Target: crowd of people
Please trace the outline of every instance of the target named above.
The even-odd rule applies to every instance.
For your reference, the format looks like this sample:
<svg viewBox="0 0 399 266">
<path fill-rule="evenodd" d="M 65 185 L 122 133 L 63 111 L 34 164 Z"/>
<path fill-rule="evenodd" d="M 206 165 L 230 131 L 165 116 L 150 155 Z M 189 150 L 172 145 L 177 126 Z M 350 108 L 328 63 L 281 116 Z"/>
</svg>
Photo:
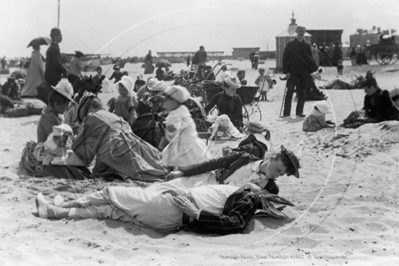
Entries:
<svg viewBox="0 0 399 266">
<path fill-rule="evenodd" d="M 45 69 L 39 50 L 40 46 L 33 46 L 30 76 L 26 83 L 37 87 L 23 90 L 24 95 L 35 96 L 45 95 L 48 105 L 42 112 L 37 127 L 37 141 L 32 149 L 32 156 L 22 156 L 23 164 L 33 166 L 28 169 L 33 176 L 51 176 L 68 179 L 136 180 L 153 183 L 146 188 L 130 187 L 109 187 L 66 203 L 60 195 L 50 204 L 40 192 L 36 198 L 37 210 L 40 218 L 82 218 L 111 219 L 137 224 L 161 231 L 172 232 L 188 226 L 207 232 L 234 233 L 245 228 L 258 209 L 273 217 L 280 218 L 285 214 L 273 207 L 272 202 L 288 205 L 292 203 L 277 195 L 280 191 L 276 179 L 283 175 L 299 177 L 300 163 L 295 154 L 283 145 L 273 152 L 268 145 L 272 132 L 259 122 L 244 121 L 243 101 L 236 91 L 246 84 L 244 69 L 235 74 L 223 67 L 215 74 L 212 67 L 206 65 L 207 53 L 202 45 L 192 59 L 193 72 L 183 70 L 175 76 L 173 85 L 166 85 L 164 78 L 150 77 L 145 81 L 140 77 L 136 81 L 116 65 L 110 79 L 114 79 L 118 95 L 104 104 L 96 94 L 77 87 L 82 79 L 81 66 L 82 52 L 77 51 L 69 70 L 62 65 L 59 44 L 63 39 L 60 29 L 51 29 L 52 42 L 48 50 Z M 283 65 L 287 86 L 285 95 L 283 117 L 291 117 L 291 101 L 295 91 L 298 98 L 296 113 L 297 117 L 305 117 L 304 110 L 306 90 L 314 74 L 322 63 L 316 59 L 313 49 L 304 39 L 306 28 L 298 26 L 296 38 L 287 45 L 283 55 Z M 366 93 L 363 111 L 354 111 L 344 122 L 343 127 L 357 127 L 365 124 L 397 119 L 399 112 L 391 100 L 393 96 L 378 87 L 376 80 L 370 72 L 363 85 Z M 212 158 L 198 132 L 212 132 L 212 124 L 206 118 L 215 107 L 218 117 L 224 117 L 242 137 L 240 144 L 225 151 L 222 157 Z M 326 102 L 317 102 L 313 107 L 312 113 L 304 119 L 303 130 L 312 132 L 336 126 L 325 117 L 331 111 Z M 187 84 L 194 80 L 200 82 L 211 82 L 222 89 L 203 105 L 192 93 Z M 255 82 L 259 92 L 255 96 L 268 101 L 267 94 L 274 82 L 265 72 L 264 68 L 256 66 L 259 74 Z M 10 78 L 3 88 L 10 97 L 17 99 L 15 79 Z M 145 58 L 145 73 L 153 74 L 153 59 L 150 50 Z M 104 77 L 100 66 L 92 82 L 99 87 Z M 334 51 L 333 60 L 339 60 L 337 49 L 329 48 Z M 217 130 L 226 130 L 219 123 Z M 47 95 L 43 92 L 42 88 L 48 88 Z"/>
</svg>

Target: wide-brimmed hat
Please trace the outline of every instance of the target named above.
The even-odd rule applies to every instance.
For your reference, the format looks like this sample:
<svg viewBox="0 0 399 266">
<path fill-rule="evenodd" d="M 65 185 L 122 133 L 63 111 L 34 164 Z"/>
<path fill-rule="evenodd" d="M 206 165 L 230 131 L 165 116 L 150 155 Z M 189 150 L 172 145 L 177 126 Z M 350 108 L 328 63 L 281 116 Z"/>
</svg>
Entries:
<svg viewBox="0 0 399 266">
<path fill-rule="evenodd" d="M 62 125 L 53 126 L 53 136 L 62 136 L 67 133 L 70 134 L 74 133 L 73 132 L 72 128 L 67 124 L 60 124 Z"/>
<path fill-rule="evenodd" d="M 244 121 L 243 123 L 247 128 L 249 130 L 255 133 L 261 133 L 267 130 L 265 126 L 259 122 L 257 121 Z"/>
<path fill-rule="evenodd" d="M 166 90 L 162 93 L 168 97 L 172 98 L 181 103 L 183 103 L 187 101 L 191 95 L 190 94 L 188 90 L 184 87 L 178 85 L 174 85 L 166 89 Z"/>
<path fill-rule="evenodd" d="M 299 170 L 300 166 L 298 158 L 295 155 L 292 151 L 287 150 L 284 146 L 285 145 L 281 145 L 281 151 L 285 153 L 289 159 L 294 169 L 294 172 L 290 172 L 286 174 L 289 175 L 293 175 L 298 178 L 300 177 Z"/>
<path fill-rule="evenodd" d="M 322 101 L 318 101 L 320 102 L 317 102 L 312 106 L 315 107 L 322 113 L 325 114 L 331 113 L 331 110 L 330 106 L 326 103 L 328 102 Z"/>
<path fill-rule="evenodd" d="M 61 79 L 58 84 L 54 87 L 55 86 L 51 86 L 52 88 L 63 96 L 70 101 L 75 103 L 73 99 L 74 92 L 71 83 L 66 79 Z"/>
<path fill-rule="evenodd" d="M 162 82 L 157 82 L 156 84 L 151 87 L 149 87 L 149 90 L 152 91 L 165 91 L 168 87 L 165 83 L 161 81 Z"/>
<path fill-rule="evenodd" d="M 116 83 L 115 85 L 117 86 L 116 88 L 119 93 L 119 84 L 121 84 L 127 89 L 129 97 L 130 96 L 134 95 L 133 94 L 134 81 L 135 82 L 130 76 L 123 75 L 125 76 L 122 76 L 121 80 Z"/>
<path fill-rule="evenodd" d="M 15 75 L 11 75 L 6 79 L 9 80 L 15 80 L 16 79 Z"/>
<path fill-rule="evenodd" d="M 112 68 L 115 69 L 120 69 L 121 67 L 117 64 Z"/>
<path fill-rule="evenodd" d="M 242 85 L 239 79 L 236 75 L 230 75 L 226 77 L 225 76 L 224 80 L 230 88 L 231 87 L 237 89 L 241 87 Z"/>
</svg>

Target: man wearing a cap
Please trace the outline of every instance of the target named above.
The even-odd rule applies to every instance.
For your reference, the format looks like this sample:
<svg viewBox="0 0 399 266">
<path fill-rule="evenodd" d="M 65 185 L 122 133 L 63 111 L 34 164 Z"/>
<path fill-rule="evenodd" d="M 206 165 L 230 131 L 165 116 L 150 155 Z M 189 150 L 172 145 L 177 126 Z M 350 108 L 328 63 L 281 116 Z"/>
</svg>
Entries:
<svg viewBox="0 0 399 266">
<path fill-rule="evenodd" d="M 283 57 L 283 70 L 286 75 L 287 82 L 284 106 L 283 117 L 289 117 L 291 114 L 291 103 L 295 87 L 296 89 L 298 100 L 296 110 L 296 115 L 299 117 L 303 117 L 307 116 L 303 112 L 306 95 L 306 90 L 309 84 L 310 73 L 317 71 L 317 66 L 313 59 L 310 45 L 305 41 L 304 36 L 306 32 L 306 28 L 304 27 L 298 26 L 296 30 L 297 35 L 295 39 L 287 44 L 284 50 Z"/>
<path fill-rule="evenodd" d="M 63 65 L 61 59 L 61 54 L 60 50 L 59 45 L 62 41 L 62 35 L 60 29 L 54 27 L 51 31 L 50 36 L 52 40 L 51 44 L 47 50 L 46 55 L 46 62 L 45 73 L 44 78 L 47 83 L 52 86 L 56 86 L 59 81 L 61 80 L 62 74 L 66 72 L 66 68 Z"/>
<path fill-rule="evenodd" d="M 223 157 L 213 159 L 200 163 L 181 168 L 177 171 L 173 171 L 168 174 L 166 178 L 188 177 L 200 175 L 212 171 L 217 170 L 216 181 L 221 184 L 225 184 L 234 185 L 240 187 L 250 182 L 259 190 L 262 188 L 273 194 L 278 194 L 279 190 L 274 179 L 284 175 L 293 175 L 299 179 L 299 170 L 300 166 L 298 158 L 281 144 L 281 150 L 277 151 L 267 152 L 263 160 L 257 157 L 244 151 L 238 152 L 232 152 Z"/>
<path fill-rule="evenodd" d="M 201 45 L 199 50 L 195 53 L 192 59 L 192 65 L 194 68 L 196 73 L 198 71 L 199 67 L 199 65 L 205 65 L 207 57 L 207 54 L 205 50 L 204 46 Z"/>
<path fill-rule="evenodd" d="M 152 89 L 159 83 L 158 79 L 157 79 L 153 77 L 149 77 L 146 84 L 140 87 L 137 93 L 138 100 L 143 99 L 144 95 L 150 93 L 150 89 Z"/>
</svg>

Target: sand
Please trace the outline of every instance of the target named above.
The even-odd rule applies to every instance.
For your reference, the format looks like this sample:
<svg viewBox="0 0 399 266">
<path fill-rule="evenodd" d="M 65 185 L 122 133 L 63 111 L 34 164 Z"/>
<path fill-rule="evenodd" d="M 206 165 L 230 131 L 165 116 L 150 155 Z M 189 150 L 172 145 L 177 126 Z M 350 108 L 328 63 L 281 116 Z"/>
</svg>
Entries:
<svg viewBox="0 0 399 266">
<path fill-rule="evenodd" d="M 399 122 L 390 122 L 364 126 L 358 129 L 327 129 L 314 133 L 305 133 L 301 131 L 303 118 L 280 119 L 279 115 L 285 84 L 279 81 L 269 95 L 273 102 L 260 102 L 263 117 L 262 122 L 270 129 L 272 146 L 276 149 L 282 142 L 299 155 L 302 167 L 300 179 L 283 176 L 277 180 L 281 194 L 297 206 L 284 209 L 287 219 L 259 218 L 253 219 L 243 233 L 224 236 L 214 235 L 200 235 L 183 231 L 174 234 L 164 235 L 151 230 L 109 220 L 47 220 L 36 217 L 35 196 L 41 191 L 49 201 L 58 193 L 70 200 L 108 185 L 146 186 L 145 182 L 129 184 L 118 182 L 107 183 L 97 180 L 73 181 L 50 178 L 33 178 L 25 175 L 19 168 L 20 155 L 27 141 L 36 140 L 36 127 L 40 116 L 32 116 L 12 119 L 0 117 L 0 179 L 2 184 L 0 190 L 1 211 L 0 224 L 0 265 L 208 265 L 385 265 L 399 265 L 399 213 L 398 209 L 399 159 Z M 339 124 L 351 111 L 362 107 L 364 94 L 363 90 L 341 91 L 325 91 L 334 111 L 328 118 Z M 375 72 L 377 80 L 382 88 L 390 90 L 399 86 L 398 65 L 378 66 L 373 61 L 371 66 L 351 67 L 346 60 L 343 80 L 351 81 L 350 71 L 364 75 L 369 69 Z M 249 85 L 253 85 L 258 72 L 250 69 L 249 61 L 229 61 L 235 69 L 242 68 L 246 70 Z M 336 78 L 336 69 L 326 67 L 322 83 L 326 84 Z M 139 64 L 125 66 L 133 78 L 143 71 Z M 237 143 L 209 143 L 215 154 L 220 153 L 223 146 Z M 105 101 L 117 93 L 101 94 L 101 99 Z M 312 102 L 306 102 L 305 113 L 310 114 Z M 276 62 L 268 60 L 264 66 L 268 68 L 274 66 Z M 250 119 L 259 119 L 259 113 L 254 113 Z M 184 65 L 175 65 L 172 69 L 178 69 Z"/>
</svg>

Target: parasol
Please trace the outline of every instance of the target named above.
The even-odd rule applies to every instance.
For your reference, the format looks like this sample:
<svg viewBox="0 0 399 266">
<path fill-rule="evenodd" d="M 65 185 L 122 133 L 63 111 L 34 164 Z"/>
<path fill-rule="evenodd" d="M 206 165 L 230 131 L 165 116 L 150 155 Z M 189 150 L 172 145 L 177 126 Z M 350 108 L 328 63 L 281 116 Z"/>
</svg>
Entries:
<svg viewBox="0 0 399 266">
<path fill-rule="evenodd" d="M 51 44 L 52 40 L 50 38 L 46 37 L 39 37 L 34 39 L 28 44 L 27 48 L 28 47 L 35 45 L 47 45 Z"/>
<path fill-rule="evenodd" d="M 171 67 L 171 63 L 167 60 L 161 59 L 161 60 L 157 62 L 155 66 L 158 67 L 162 67 L 160 68 L 165 67 L 163 68 Z"/>
</svg>

